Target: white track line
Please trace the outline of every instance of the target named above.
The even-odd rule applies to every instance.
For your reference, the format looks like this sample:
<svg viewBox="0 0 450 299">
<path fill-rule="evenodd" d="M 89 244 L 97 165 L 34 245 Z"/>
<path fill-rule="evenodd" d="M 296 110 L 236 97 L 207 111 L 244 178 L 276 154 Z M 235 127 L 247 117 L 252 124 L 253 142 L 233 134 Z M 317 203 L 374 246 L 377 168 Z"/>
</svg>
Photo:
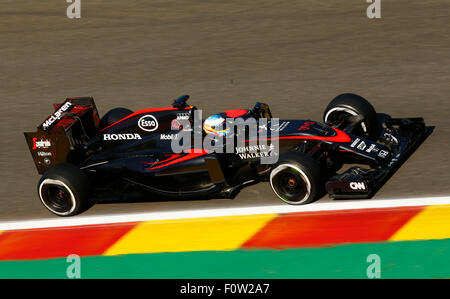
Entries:
<svg viewBox="0 0 450 299">
<path fill-rule="evenodd" d="M 303 212 L 326 211 L 334 211 L 356 209 L 385 208 L 416 206 L 439 205 L 450 204 L 450 196 L 444 197 L 427 197 L 415 198 L 368 200 L 338 200 L 331 202 L 319 202 L 307 205 L 293 206 L 287 204 L 249 207 L 207 209 L 187 210 L 179 211 L 138 213 L 95 216 L 78 216 L 67 218 L 53 218 L 34 220 L 0 222 L 0 231 L 24 229 L 47 228 L 107 224 L 112 224 L 130 222 L 177 219 L 182 219 L 212 217 L 248 215 L 269 214 Z"/>
</svg>

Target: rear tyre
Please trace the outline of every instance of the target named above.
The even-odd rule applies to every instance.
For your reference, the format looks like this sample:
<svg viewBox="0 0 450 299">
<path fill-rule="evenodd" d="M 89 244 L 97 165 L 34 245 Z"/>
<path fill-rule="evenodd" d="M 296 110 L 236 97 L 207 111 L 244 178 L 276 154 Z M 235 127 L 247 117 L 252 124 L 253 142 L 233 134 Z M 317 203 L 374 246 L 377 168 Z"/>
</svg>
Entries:
<svg viewBox="0 0 450 299">
<path fill-rule="evenodd" d="M 132 111 L 126 108 L 119 107 L 110 110 L 102 117 L 99 124 L 99 128 L 100 130 L 105 128 L 111 125 L 124 118 L 133 113 Z"/>
<path fill-rule="evenodd" d="M 298 153 L 288 153 L 273 167 L 270 173 L 270 182 L 273 192 L 283 201 L 292 205 L 299 205 L 311 203 L 316 200 L 321 193 L 323 186 L 321 175 L 321 169 L 319 163 L 309 156 Z"/>
<path fill-rule="evenodd" d="M 344 93 L 334 98 L 325 109 L 323 119 L 326 124 L 338 128 L 344 122 L 347 117 L 352 116 L 362 116 L 362 121 L 354 128 L 353 133 L 363 137 L 369 138 L 374 136 L 377 125 L 377 115 L 373 106 L 364 98 L 358 95 L 350 93 Z"/>
<path fill-rule="evenodd" d="M 89 201 L 90 190 L 89 181 L 87 175 L 76 166 L 66 163 L 56 165 L 44 173 L 38 184 L 38 195 L 43 205 L 51 212 L 59 216 L 72 216 L 80 213 L 88 209 L 91 205 Z"/>
</svg>

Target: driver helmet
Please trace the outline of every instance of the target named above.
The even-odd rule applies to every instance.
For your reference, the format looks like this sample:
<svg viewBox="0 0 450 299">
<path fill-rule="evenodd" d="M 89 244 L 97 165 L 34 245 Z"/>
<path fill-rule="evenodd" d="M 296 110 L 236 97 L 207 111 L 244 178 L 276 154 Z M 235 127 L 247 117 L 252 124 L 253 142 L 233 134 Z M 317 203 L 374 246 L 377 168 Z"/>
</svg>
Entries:
<svg viewBox="0 0 450 299">
<path fill-rule="evenodd" d="M 224 116 L 223 118 L 220 114 L 216 114 L 207 118 L 204 122 L 203 127 L 204 131 L 208 134 L 215 134 L 213 135 L 224 137 L 222 136 L 227 136 L 231 130 L 229 129 L 231 128 L 226 128 L 226 124 Z"/>
</svg>

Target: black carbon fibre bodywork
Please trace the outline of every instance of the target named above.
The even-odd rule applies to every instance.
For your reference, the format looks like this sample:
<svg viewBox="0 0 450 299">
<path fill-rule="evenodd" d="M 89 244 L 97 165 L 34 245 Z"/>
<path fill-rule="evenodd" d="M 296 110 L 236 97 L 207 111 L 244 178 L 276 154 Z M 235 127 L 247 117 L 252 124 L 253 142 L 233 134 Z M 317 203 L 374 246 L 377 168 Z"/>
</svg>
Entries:
<svg viewBox="0 0 450 299">
<path fill-rule="evenodd" d="M 57 107 L 70 107 L 70 111 L 55 112 L 45 129 L 41 124 L 37 132 L 24 133 L 39 173 L 43 173 L 56 164 L 66 162 L 76 165 L 88 175 L 98 194 L 110 193 L 127 195 L 130 188 L 170 198 L 202 197 L 213 198 L 222 197 L 233 198 L 244 186 L 266 180 L 273 164 L 261 164 L 261 157 L 272 155 L 280 157 L 289 152 L 300 152 L 317 160 L 322 167 L 326 191 L 333 197 L 363 198 L 370 197 L 426 137 L 429 131 L 422 118 L 394 119 L 379 113 L 379 127 L 375 138 L 369 139 L 353 135 L 351 125 L 339 129 L 311 120 L 280 120 L 276 124 L 267 105 L 259 103 L 251 110 L 247 110 L 243 115 L 255 118 L 258 123 L 262 117 L 269 120 L 266 126 L 258 125 L 259 135 L 246 137 L 244 143 L 233 146 L 234 151 L 230 153 L 204 149 L 192 139 L 192 146 L 184 152 L 173 152 L 171 142 L 180 137 L 179 120 L 192 120 L 196 107 L 186 105 L 187 97 L 177 99 L 171 107 L 139 110 L 104 128 L 99 127 L 99 117 L 92 98 L 70 98 Z M 358 165 L 345 170 L 346 163 Z"/>
</svg>

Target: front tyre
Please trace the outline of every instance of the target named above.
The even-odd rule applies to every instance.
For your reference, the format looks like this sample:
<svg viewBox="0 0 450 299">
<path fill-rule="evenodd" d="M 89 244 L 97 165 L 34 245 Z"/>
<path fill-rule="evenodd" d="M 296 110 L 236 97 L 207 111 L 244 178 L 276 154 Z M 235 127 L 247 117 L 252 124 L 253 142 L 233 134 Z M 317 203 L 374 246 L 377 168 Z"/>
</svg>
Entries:
<svg viewBox="0 0 450 299">
<path fill-rule="evenodd" d="M 90 192 L 89 181 L 87 175 L 75 166 L 67 163 L 63 163 L 56 165 L 50 169 L 43 175 L 38 184 L 38 195 L 43 205 L 51 212 L 59 216 L 72 216 L 81 213 L 90 207 L 89 198 Z"/>
<path fill-rule="evenodd" d="M 308 156 L 300 154 L 292 153 L 285 157 L 276 164 L 271 171 L 270 176 L 270 183 L 273 191 L 280 199 L 289 204 L 294 205 L 299 205 L 311 203 L 319 197 L 322 184 L 320 166 L 316 160 Z"/>
<path fill-rule="evenodd" d="M 346 125 L 346 120 L 350 117 L 360 117 L 361 119 L 358 125 L 354 128 L 352 133 L 367 138 L 373 137 L 374 134 L 377 127 L 377 115 L 373 106 L 364 98 L 358 95 L 350 93 L 345 93 L 335 97 L 325 109 L 323 118 L 325 124 L 341 129 Z"/>
</svg>

